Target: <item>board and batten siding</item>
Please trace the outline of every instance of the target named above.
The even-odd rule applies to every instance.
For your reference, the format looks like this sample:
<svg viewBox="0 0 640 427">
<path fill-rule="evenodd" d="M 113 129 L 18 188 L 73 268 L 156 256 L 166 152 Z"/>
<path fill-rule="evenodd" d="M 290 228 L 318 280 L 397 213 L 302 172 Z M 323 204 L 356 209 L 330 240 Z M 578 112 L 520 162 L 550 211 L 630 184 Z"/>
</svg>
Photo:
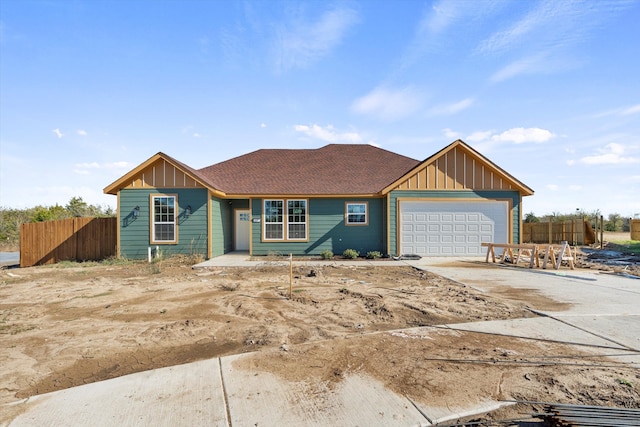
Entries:
<svg viewBox="0 0 640 427">
<path fill-rule="evenodd" d="M 297 255 L 319 255 L 325 250 L 329 250 L 337 255 L 341 255 L 345 249 L 356 249 L 363 257 L 367 252 L 374 251 L 385 253 L 385 231 L 384 214 L 385 206 L 382 198 L 348 198 L 340 199 L 308 198 L 308 241 L 301 242 L 281 241 L 262 241 L 262 218 L 263 199 L 252 199 L 251 218 L 260 218 L 260 222 L 251 222 L 251 239 L 252 255 L 267 255 L 275 253 L 286 255 L 290 253 Z M 346 202 L 367 202 L 368 206 L 369 223 L 365 226 L 345 226 L 345 206 Z"/>
<path fill-rule="evenodd" d="M 413 198 L 426 201 L 432 199 L 435 201 L 449 201 L 453 202 L 458 201 L 472 203 L 475 201 L 485 201 L 489 200 L 502 201 L 508 200 L 510 206 L 511 230 L 511 238 L 513 243 L 520 243 L 521 209 L 521 197 L 519 191 L 466 191 L 462 190 L 450 191 L 408 191 L 396 190 L 389 193 L 389 244 L 388 251 L 393 255 L 397 255 L 398 231 L 398 198 L 403 200 Z"/>
<path fill-rule="evenodd" d="M 146 259 L 150 245 L 154 248 L 158 246 L 164 257 L 176 254 L 207 256 L 208 245 L 207 228 L 208 224 L 207 209 L 208 192 L 205 188 L 193 189 L 167 188 L 155 188 L 153 189 L 124 189 L 120 191 L 118 216 L 120 231 L 120 256 L 129 259 Z M 177 227 L 178 239 L 177 243 L 165 244 L 151 243 L 151 204 L 150 197 L 152 195 L 176 195 L 178 205 L 176 215 L 178 216 Z M 139 218 L 134 218 L 133 211 L 136 206 L 140 206 Z M 188 218 L 184 217 L 184 212 L 187 206 L 191 206 L 191 214 Z"/>
</svg>

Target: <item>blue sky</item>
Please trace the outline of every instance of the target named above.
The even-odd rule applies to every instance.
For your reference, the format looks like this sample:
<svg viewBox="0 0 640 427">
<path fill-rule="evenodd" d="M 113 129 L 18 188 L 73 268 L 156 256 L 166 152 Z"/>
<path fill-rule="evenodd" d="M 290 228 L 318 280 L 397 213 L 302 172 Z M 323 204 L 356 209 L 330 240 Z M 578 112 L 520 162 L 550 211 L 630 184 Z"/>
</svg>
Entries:
<svg viewBox="0 0 640 427">
<path fill-rule="evenodd" d="M 116 197 L 102 194 L 103 188 L 160 150 L 197 169 L 261 148 L 317 148 L 330 143 L 369 143 L 422 161 L 459 137 L 534 190 L 536 195 L 524 199 L 524 211 L 541 215 L 600 210 L 604 215 L 640 216 L 640 1 L 615 0 L 489 1 L 271 1 L 51 0 L 47 1 L 1 0 L 0 5 L 0 207 L 65 204 L 73 196 L 82 196 L 88 203 L 115 206 Z"/>
</svg>

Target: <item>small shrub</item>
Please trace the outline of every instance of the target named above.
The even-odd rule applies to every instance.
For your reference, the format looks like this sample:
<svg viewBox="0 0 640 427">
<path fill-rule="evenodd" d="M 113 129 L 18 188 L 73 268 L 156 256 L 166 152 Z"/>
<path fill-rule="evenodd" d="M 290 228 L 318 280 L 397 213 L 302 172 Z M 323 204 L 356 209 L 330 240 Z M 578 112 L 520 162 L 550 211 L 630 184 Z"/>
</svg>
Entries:
<svg viewBox="0 0 640 427">
<path fill-rule="evenodd" d="M 359 256 L 359 252 L 353 249 L 347 249 L 342 253 L 343 258 L 350 259 L 354 259 L 358 257 Z"/>
<path fill-rule="evenodd" d="M 323 250 L 321 253 L 321 258 L 325 260 L 331 259 L 334 257 L 334 253 L 330 250 Z"/>
<path fill-rule="evenodd" d="M 382 254 L 378 251 L 369 251 L 371 252 L 367 252 L 366 257 L 368 259 L 377 259 L 382 257 Z"/>
</svg>

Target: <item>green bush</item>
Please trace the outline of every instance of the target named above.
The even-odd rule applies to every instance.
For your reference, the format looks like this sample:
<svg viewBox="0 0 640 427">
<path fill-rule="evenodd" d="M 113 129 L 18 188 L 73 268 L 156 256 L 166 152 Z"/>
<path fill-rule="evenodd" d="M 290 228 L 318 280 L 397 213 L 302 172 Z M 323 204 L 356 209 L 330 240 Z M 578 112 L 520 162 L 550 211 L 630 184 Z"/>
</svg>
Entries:
<svg viewBox="0 0 640 427">
<path fill-rule="evenodd" d="M 347 249 L 342 253 L 343 258 L 350 259 L 354 259 L 358 257 L 359 256 L 359 252 L 353 249 Z"/>
<path fill-rule="evenodd" d="M 368 259 L 377 259 L 382 257 L 382 254 L 378 251 L 369 251 L 371 252 L 367 252 L 366 257 Z"/>
<path fill-rule="evenodd" d="M 328 250 L 323 250 L 321 253 L 321 258 L 325 260 L 331 259 L 334 257 L 334 253 L 330 250 L 326 249 Z"/>
</svg>

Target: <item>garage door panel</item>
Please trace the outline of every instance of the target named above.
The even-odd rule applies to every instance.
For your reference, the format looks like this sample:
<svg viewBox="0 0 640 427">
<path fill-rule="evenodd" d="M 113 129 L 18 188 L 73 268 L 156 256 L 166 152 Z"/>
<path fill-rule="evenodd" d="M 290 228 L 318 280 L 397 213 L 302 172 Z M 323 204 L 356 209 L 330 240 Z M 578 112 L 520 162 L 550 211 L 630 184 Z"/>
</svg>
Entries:
<svg viewBox="0 0 640 427">
<path fill-rule="evenodd" d="M 508 241 L 508 203 L 496 201 L 482 202 L 450 202 L 400 201 L 401 231 L 400 248 L 402 254 L 416 254 L 424 256 L 483 255 L 485 250 L 480 243 L 487 242 Z"/>
</svg>

